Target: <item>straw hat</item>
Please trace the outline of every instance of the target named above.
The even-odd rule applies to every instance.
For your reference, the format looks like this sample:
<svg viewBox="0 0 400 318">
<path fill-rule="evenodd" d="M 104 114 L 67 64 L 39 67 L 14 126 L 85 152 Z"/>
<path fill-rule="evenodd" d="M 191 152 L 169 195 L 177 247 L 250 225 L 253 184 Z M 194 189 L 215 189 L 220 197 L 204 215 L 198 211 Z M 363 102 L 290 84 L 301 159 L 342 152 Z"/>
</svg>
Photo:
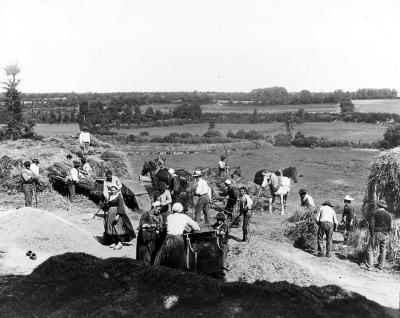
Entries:
<svg viewBox="0 0 400 318">
<path fill-rule="evenodd" d="M 202 174 L 200 170 L 195 170 L 193 174 L 191 175 L 194 177 L 200 177 Z"/>
<path fill-rule="evenodd" d="M 177 202 L 178 203 L 174 203 L 172 207 L 172 211 L 175 212 L 179 213 L 183 212 L 183 208 L 182 204 Z"/>
<path fill-rule="evenodd" d="M 175 173 L 175 170 L 172 168 L 171 167 L 168 171 L 168 173 L 173 174 Z"/>
<path fill-rule="evenodd" d="M 344 201 L 352 201 L 355 199 L 353 198 L 348 195 L 347 194 L 344 198 Z"/>
<path fill-rule="evenodd" d="M 223 182 L 227 185 L 231 185 L 232 183 L 232 181 L 228 179 Z"/>
<path fill-rule="evenodd" d="M 156 201 L 152 203 L 152 206 L 155 207 L 161 206 L 161 205 L 160 201 Z"/>
<path fill-rule="evenodd" d="M 376 204 L 378 207 L 387 208 L 387 204 L 385 200 L 380 200 L 376 202 Z"/>
</svg>

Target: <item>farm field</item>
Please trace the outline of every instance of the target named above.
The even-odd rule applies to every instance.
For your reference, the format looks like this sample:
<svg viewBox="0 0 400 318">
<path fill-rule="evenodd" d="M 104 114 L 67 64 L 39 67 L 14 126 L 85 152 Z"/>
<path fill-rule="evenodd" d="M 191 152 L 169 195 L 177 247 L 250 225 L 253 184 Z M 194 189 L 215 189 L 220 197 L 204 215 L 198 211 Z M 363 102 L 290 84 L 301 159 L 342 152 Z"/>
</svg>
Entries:
<svg viewBox="0 0 400 318">
<path fill-rule="evenodd" d="M 357 112 L 374 112 L 393 113 L 400 114 L 400 99 L 378 99 L 374 100 L 353 100 L 353 103 Z"/>
<path fill-rule="evenodd" d="M 333 122 L 331 123 L 305 123 L 299 126 L 295 126 L 295 132 L 299 131 L 307 135 L 314 135 L 320 137 L 325 137 L 332 140 L 338 140 L 351 139 L 365 141 L 376 141 L 382 139 L 386 127 L 380 126 L 374 124 L 358 123 Z M 148 132 L 151 136 L 165 136 L 173 132 L 181 133 L 185 132 L 189 132 L 194 135 L 202 135 L 208 130 L 208 123 L 198 124 L 183 125 L 164 127 L 158 127 L 134 129 L 122 129 L 117 131 L 122 134 L 129 134 L 138 135 L 144 131 Z M 273 136 L 286 131 L 282 123 L 271 123 L 267 124 L 217 124 L 216 129 L 226 134 L 230 130 L 235 132 L 241 129 L 248 130 L 259 130 L 266 136 Z"/>
<path fill-rule="evenodd" d="M 51 124 L 37 123 L 34 128 L 35 132 L 39 134 L 40 135 L 47 137 L 53 136 L 59 134 L 74 134 L 79 133 L 80 129 L 79 130 L 79 126 L 77 123 L 69 124 Z"/>
</svg>

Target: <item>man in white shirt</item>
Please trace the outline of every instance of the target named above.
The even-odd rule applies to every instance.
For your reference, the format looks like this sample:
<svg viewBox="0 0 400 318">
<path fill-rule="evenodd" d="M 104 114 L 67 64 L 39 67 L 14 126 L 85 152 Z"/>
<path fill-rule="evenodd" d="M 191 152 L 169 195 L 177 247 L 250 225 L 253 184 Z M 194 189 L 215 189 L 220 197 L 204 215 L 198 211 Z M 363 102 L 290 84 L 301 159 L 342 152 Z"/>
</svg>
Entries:
<svg viewBox="0 0 400 318">
<path fill-rule="evenodd" d="M 329 201 L 325 201 L 321 207 L 318 211 L 316 215 L 316 220 L 318 224 L 319 229 L 318 230 L 318 256 L 324 256 L 323 251 L 323 242 L 324 234 L 326 237 L 326 257 L 331 257 L 332 242 L 333 234 L 337 227 L 338 223 L 335 210 L 333 209 L 334 205 Z"/>
<path fill-rule="evenodd" d="M 92 177 L 92 169 L 88 162 L 87 161 L 85 157 L 83 157 L 81 158 L 82 168 L 83 174 L 90 177 L 91 175 Z"/>
<path fill-rule="evenodd" d="M 39 166 L 38 168 L 39 160 L 37 158 L 33 158 L 35 159 L 32 159 L 32 163 L 31 164 L 30 169 L 38 178 L 39 176 Z"/>
<path fill-rule="evenodd" d="M 181 235 L 183 234 L 186 227 L 188 226 L 194 231 L 200 231 L 200 228 L 198 224 L 191 218 L 187 215 L 182 213 L 183 212 L 183 208 L 182 204 L 178 203 L 175 203 L 172 208 L 173 214 L 169 215 L 167 219 L 167 234 L 172 235 Z"/>
<path fill-rule="evenodd" d="M 72 202 L 76 197 L 76 187 L 81 179 L 85 179 L 84 175 L 81 174 L 78 169 L 80 166 L 80 161 L 77 160 L 73 162 L 74 167 L 70 170 L 70 174 L 67 178 L 67 183 L 69 191 L 70 197 L 70 201 Z"/>
<path fill-rule="evenodd" d="M 79 136 L 79 141 L 81 149 L 84 155 L 85 155 L 88 153 L 90 142 L 90 134 L 88 131 L 88 127 L 84 126 L 83 125 L 82 130 Z"/>
<path fill-rule="evenodd" d="M 315 210 L 315 204 L 313 198 L 309 195 L 305 189 L 300 189 L 298 193 L 299 193 L 301 201 L 301 207 L 305 208 L 306 209 L 310 209 Z"/>
<path fill-rule="evenodd" d="M 203 210 L 204 217 L 204 221 L 205 225 L 209 225 L 209 209 L 211 190 L 206 181 L 206 180 L 202 179 L 201 176 L 201 170 L 198 170 L 194 171 L 193 176 L 195 179 L 197 183 L 197 184 L 196 190 L 194 195 L 199 197 L 195 208 L 195 221 L 200 223 L 201 219 L 201 213 Z"/>
<path fill-rule="evenodd" d="M 219 163 L 218 161 L 219 176 L 223 175 L 228 176 L 227 169 L 228 171 L 228 166 L 226 164 L 225 160 L 225 156 L 221 156 L 220 159 Z"/>
<path fill-rule="evenodd" d="M 162 182 L 160 182 L 159 187 L 161 193 L 157 200 L 161 203 L 161 213 L 163 218 L 164 224 L 166 221 L 168 216 L 170 215 L 171 211 L 172 199 L 171 194 L 166 183 Z"/>
<path fill-rule="evenodd" d="M 239 201 L 240 207 L 240 214 L 243 214 L 243 224 L 242 228 L 243 232 L 243 237 L 242 241 L 244 242 L 249 241 L 249 226 L 250 220 L 252 213 L 251 208 L 252 210 L 253 201 L 249 195 L 248 192 L 247 188 L 243 186 L 239 189 L 240 193 L 240 197 Z"/>
</svg>

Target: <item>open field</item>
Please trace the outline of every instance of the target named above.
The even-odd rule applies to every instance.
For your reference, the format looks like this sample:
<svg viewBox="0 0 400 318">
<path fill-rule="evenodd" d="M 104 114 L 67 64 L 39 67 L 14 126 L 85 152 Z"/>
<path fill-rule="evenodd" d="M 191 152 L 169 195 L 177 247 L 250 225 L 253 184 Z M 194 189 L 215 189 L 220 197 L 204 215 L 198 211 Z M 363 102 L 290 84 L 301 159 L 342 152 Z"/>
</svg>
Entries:
<svg viewBox="0 0 400 318">
<path fill-rule="evenodd" d="M 358 112 L 372 112 L 393 113 L 400 114 L 400 99 L 378 99 L 374 100 L 353 100 L 353 104 L 355 105 L 355 110 Z"/>
<path fill-rule="evenodd" d="M 272 105 L 268 106 L 252 105 L 237 105 L 215 104 L 205 104 L 201 106 L 203 112 L 208 113 L 252 113 L 256 108 L 258 113 L 272 113 L 279 112 L 296 111 L 300 108 L 304 108 L 308 112 L 324 112 L 335 113 L 340 111 L 338 104 L 310 104 L 288 105 Z M 141 106 L 143 112 L 149 107 L 160 110 L 163 112 L 167 112 L 175 108 L 179 104 L 153 104 L 149 105 L 145 105 Z"/>
<path fill-rule="evenodd" d="M 40 124 L 36 124 L 34 128 L 36 133 L 38 133 L 38 134 L 46 137 L 50 137 L 59 134 L 75 134 L 80 132 L 78 123 L 70 124 L 50 124 L 38 123 Z"/>
<path fill-rule="evenodd" d="M 332 140 L 338 140 L 351 139 L 365 141 L 376 141 L 382 139 L 386 127 L 380 126 L 374 124 L 358 123 L 333 122 L 331 123 L 305 123 L 299 126 L 295 126 L 295 132 L 301 131 L 306 135 L 314 135 L 320 137 L 325 137 Z M 151 136 L 165 136 L 173 132 L 183 133 L 184 132 L 189 132 L 194 135 L 202 135 L 208 130 L 208 124 L 204 124 L 196 124 L 162 127 L 158 127 L 134 129 L 122 129 L 117 132 L 124 134 L 130 134 L 137 135 L 144 131 L 148 132 Z M 217 124 L 216 129 L 226 134 L 230 130 L 235 132 L 241 129 L 248 130 L 259 130 L 266 136 L 273 136 L 286 131 L 282 123 L 271 123 L 267 124 Z"/>
</svg>

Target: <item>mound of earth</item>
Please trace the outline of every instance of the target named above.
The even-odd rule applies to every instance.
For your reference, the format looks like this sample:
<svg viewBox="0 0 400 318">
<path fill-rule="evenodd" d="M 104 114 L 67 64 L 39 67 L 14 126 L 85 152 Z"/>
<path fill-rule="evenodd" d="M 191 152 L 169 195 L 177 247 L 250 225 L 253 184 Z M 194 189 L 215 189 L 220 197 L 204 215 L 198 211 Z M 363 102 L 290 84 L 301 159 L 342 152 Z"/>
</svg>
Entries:
<svg viewBox="0 0 400 318">
<path fill-rule="evenodd" d="M 356 317 L 388 317 L 383 307 L 358 294 L 347 292 L 336 286 L 330 285 L 321 288 L 315 286 L 301 287 L 285 282 L 270 283 L 263 281 L 258 281 L 251 284 L 240 282 L 227 283 L 203 276 L 162 267 L 148 266 L 138 261 L 126 258 L 111 258 L 103 260 L 83 253 L 69 253 L 52 257 L 42 264 L 29 276 L 9 278 L 0 289 L 0 315 L 12 317 L 41 317 L 45 316 L 58 317 L 189 317 Z"/>
</svg>

